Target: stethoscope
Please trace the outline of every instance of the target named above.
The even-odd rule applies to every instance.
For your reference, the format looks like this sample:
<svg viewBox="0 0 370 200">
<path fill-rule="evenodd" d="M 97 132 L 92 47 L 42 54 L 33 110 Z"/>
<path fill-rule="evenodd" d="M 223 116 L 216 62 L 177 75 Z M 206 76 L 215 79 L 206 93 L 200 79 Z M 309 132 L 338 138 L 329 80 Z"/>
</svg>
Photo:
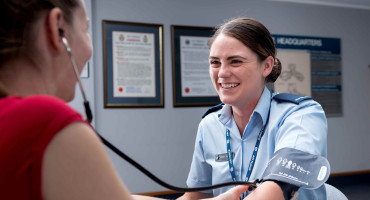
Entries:
<svg viewBox="0 0 370 200">
<path fill-rule="evenodd" d="M 236 181 L 223 183 L 204 187 L 184 188 L 171 185 L 163 181 L 154 175 L 145 168 L 124 153 L 113 145 L 94 129 L 95 133 L 99 136 L 103 143 L 120 157 L 125 160 L 147 176 L 158 184 L 168 189 L 180 192 L 192 192 L 212 190 L 218 188 L 227 186 L 238 185 L 248 185 L 250 191 L 256 188 L 261 181 L 257 179 L 255 181 L 251 182 Z M 63 44 L 64 44 L 69 55 L 73 66 L 79 87 L 82 95 L 84 108 L 85 109 L 86 119 L 87 122 L 91 123 L 93 117 L 88 100 L 87 100 L 83 86 L 81 82 L 77 66 L 74 58 L 72 54 L 71 49 L 65 37 L 62 29 L 59 29 L 59 35 L 61 36 Z"/>
</svg>

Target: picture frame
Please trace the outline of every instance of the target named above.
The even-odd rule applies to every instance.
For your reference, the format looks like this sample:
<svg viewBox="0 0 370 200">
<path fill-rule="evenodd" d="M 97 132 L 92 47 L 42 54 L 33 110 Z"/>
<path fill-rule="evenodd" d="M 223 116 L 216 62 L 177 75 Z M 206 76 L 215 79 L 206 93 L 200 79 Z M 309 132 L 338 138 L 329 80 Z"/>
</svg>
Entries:
<svg viewBox="0 0 370 200">
<path fill-rule="evenodd" d="M 214 28 L 208 27 L 182 26 L 175 25 L 171 25 L 172 47 L 172 61 L 173 83 L 173 103 L 174 107 L 201 106 L 212 106 L 221 103 L 219 98 L 210 78 L 209 71 L 209 65 L 208 61 L 209 53 L 209 42 L 211 37 L 214 33 Z"/>
<path fill-rule="evenodd" d="M 90 62 L 89 60 L 83 69 L 80 75 L 80 78 L 83 79 L 88 79 L 90 75 Z"/>
<path fill-rule="evenodd" d="M 103 42 L 104 82 L 104 108 L 129 108 L 152 107 L 164 107 L 164 101 L 163 52 L 163 25 L 159 24 L 153 24 L 102 20 L 103 32 Z"/>
</svg>

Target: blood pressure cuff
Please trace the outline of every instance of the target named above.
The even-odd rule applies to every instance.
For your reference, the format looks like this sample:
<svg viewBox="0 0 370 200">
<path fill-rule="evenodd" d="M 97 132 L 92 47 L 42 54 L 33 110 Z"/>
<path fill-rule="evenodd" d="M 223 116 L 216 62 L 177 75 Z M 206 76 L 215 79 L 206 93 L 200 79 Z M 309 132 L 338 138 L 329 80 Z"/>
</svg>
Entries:
<svg viewBox="0 0 370 200">
<path fill-rule="evenodd" d="M 315 189 L 319 187 L 326 182 L 329 177 L 330 173 L 330 167 L 329 163 L 327 159 L 321 156 L 315 155 L 295 149 L 291 148 L 284 148 L 277 151 L 269 162 L 267 167 L 263 173 L 262 180 L 271 180 L 290 184 L 295 186 L 300 187 L 307 189 Z"/>
<path fill-rule="evenodd" d="M 298 186 L 283 182 L 275 180 L 270 180 L 272 181 L 279 185 L 283 193 L 284 199 L 287 200 L 297 199 L 293 197 L 298 197 L 296 193 L 296 192 L 299 188 Z"/>
</svg>

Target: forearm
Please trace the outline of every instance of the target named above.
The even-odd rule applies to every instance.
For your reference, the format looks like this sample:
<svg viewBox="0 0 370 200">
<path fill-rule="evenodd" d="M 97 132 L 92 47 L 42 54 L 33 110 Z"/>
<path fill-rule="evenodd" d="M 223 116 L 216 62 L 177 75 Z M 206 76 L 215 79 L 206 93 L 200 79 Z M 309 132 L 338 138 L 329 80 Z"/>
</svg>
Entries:
<svg viewBox="0 0 370 200">
<path fill-rule="evenodd" d="M 160 198 L 153 197 L 149 196 L 137 195 L 132 195 L 132 198 L 135 200 L 160 200 Z"/>
<path fill-rule="evenodd" d="M 209 198 L 213 197 L 213 195 L 209 193 L 195 192 L 187 192 L 182 196 L 177 199 L 178 200 L 191 200 L 202 199 Z"/>
<path fill-rule="evenodd" d="M 140 195 L 132 195 L 132 198 L 138 200 L 159 200 L 160 198 L 153 197 Z"/>
<path fill-rule="evenodd" d="M 250 194 L 245 198 L 243 199 L 246 200 L 284 200 L 284 198 L 283 193 L 278 184 L 275 183 L 271 181 L 267 181 L 265 182 L 264 182 L 260 185 Z"/>
</svg>

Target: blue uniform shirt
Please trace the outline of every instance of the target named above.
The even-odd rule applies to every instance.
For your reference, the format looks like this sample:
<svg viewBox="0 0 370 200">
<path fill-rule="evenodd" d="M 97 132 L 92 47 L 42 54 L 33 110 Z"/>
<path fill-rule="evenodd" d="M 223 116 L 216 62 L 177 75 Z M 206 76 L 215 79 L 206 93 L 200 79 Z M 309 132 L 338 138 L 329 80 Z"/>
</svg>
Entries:
<svg viewBox="0 0 370 200">
<path fill-rule="evenodd" d="M 279 102 L 271 99 L 271 92 L 265 87 L 261 97 L 249 120 L 242 137 L 241 137 L 237 126 L 231 112 L 231 106 L 225 104 L 220 110 L 211 113 L 201 120 L 198 129 L 191 168 L 188 176 L 187 183 L 188 187 L 195 187 L 206 186 L 226 182 L 232 182 L 232 177 L 229 170 L 229 165 L 227 159 L 223 160 L 216 160 L 216 155 L 224 154 L 227 152 L 226 141 L 226 129 L 230 129 L 231 145 L 231 150 L 234 154 L 233 160 L 235 173 L 237 181 L 244 181 L 246 176 L 247 170 L 258 135 L 261 129 L 266 123 L 269 113 L 270 107 L 270 117 L 260 144 L 254 167 L 249 180 L 261 179 L 264 171 L 269 161 L 277 150 L 287 147 L 298 149 L 309 153 L 326 157 L 327 155 L 327 123 L 325 114 L 320 104 L 311 99 L 303 101 L 298 104 L 287 102 Z M 326 199 L 326 192 L 323 185 L 319 188 L 314 190 L 299 189 L 299 200 Z M 224 187 L 207 192 L 217 196 L 231 188 L 230 187 Z"/>
</svg>

